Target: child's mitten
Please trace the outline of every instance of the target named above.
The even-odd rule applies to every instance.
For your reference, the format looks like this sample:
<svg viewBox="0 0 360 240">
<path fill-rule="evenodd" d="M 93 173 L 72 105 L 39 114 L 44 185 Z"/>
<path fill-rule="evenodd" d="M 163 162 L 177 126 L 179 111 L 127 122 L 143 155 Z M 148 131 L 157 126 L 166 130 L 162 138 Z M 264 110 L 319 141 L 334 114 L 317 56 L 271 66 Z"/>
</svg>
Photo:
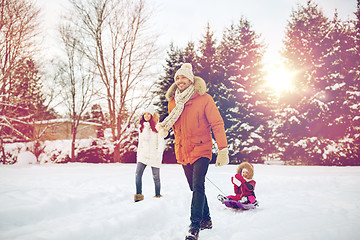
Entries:
<svg viewBox="0 0 360 240">
<path fill-rule="evenodd" d="M 239 174 L 235 174 L 235 176 L 231 178 L 232 183 L 237 186 L 239 187 L 241 184 L 245 182 L 245 179 Z"/>
</svg>

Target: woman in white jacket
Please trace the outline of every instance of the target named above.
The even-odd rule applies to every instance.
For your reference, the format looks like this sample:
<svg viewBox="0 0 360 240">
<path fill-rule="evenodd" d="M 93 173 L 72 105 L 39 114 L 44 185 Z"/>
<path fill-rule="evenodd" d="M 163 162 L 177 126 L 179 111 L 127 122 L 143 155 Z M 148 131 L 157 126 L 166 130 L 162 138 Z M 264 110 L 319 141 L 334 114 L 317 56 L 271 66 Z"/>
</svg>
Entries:
<svg viewBox="0 0 360 240">
<path fill-rule="evenodd" d="M 160 169 L 162 161 L 163 155 L 164 145 L 164 139 L 160 137 L 155 127 L 156 124 L 159 120 L 159 114 L 155 112 L 154 108 L 151 106 L 146 109 L 141 117 L 140 121 L 139 136 L 139 140 L 137 154 L 136 182 L 136 193 L 134 197 L 134 201 L 137 202 L 142 200 L 145 198 L 142 194 L 142 177 L 146 166 L 151 166 L 152 170 L 153 178 L 155 186 L 155 197 L 161 197 L 160 190 Z"/>
</svg>

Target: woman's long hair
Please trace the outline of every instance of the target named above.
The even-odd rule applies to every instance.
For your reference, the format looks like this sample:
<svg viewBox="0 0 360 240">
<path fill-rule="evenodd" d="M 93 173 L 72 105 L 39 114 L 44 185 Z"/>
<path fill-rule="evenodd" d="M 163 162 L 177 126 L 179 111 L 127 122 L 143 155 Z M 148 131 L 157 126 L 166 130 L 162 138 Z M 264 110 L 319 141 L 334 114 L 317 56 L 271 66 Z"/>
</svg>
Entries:
<svg viewBox="0 0 360 240">
<path fill-rule="evenodd" d="M 153 132 L 158 133 L 158 132 L 155 127 L 156 125 L 156 121 L 155 123 L 154 118 L 152 114 L 151 117 L 149 121 L 150 126 Z M 141 134 L 144 128 L 144 122 L 146 122 L 146 120 L 144 118 L 144 113 L 141 117 L 140 122 L 140 130 Z"/>
</svg>

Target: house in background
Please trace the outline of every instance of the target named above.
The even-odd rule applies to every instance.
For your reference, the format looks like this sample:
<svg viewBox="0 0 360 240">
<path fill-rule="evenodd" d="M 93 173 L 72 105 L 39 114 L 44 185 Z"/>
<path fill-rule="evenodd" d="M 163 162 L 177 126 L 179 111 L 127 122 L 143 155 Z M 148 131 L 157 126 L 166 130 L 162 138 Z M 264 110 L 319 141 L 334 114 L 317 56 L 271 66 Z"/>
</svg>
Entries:
<svg viewBox="0 0 360 240">
<path fill-rule="evenodd" d="M 71 128 L 71 119 L 52 119 L 50 120 L 42 121 L 38 121 L 34 123 L 33 128 L 33 134 L 35 139 L 39 139 L 44 141 L 49 140 L 59 140 L 72 139 Z M 77 131 L 76 139 L 86 139 L 92 137 L 96 138 L 101 130 L 102 124 L 91 122 L 80 121 Z"/>
</svg>

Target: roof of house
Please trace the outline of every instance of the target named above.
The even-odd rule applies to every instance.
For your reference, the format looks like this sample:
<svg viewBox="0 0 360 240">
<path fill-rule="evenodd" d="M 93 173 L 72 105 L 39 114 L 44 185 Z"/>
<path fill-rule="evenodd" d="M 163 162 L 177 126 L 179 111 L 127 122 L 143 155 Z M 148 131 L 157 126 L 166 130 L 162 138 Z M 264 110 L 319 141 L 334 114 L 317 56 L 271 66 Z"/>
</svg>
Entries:
<svg viewBox="0 0 360 240">
<path fill-rule="evenodd" d="M 43 125 L 48 124 L 52 124 L 65 123 L 73 121 L 71 119 L 67 119 L 63 118 L 64 119 L 52 119 L 40 121 L 35 121 L 34 124 Z M 85 121 L 80 121 L 81 124 L 88 125 L 101 126 L 103 125 L 98 123 Z"/>
</svg>

